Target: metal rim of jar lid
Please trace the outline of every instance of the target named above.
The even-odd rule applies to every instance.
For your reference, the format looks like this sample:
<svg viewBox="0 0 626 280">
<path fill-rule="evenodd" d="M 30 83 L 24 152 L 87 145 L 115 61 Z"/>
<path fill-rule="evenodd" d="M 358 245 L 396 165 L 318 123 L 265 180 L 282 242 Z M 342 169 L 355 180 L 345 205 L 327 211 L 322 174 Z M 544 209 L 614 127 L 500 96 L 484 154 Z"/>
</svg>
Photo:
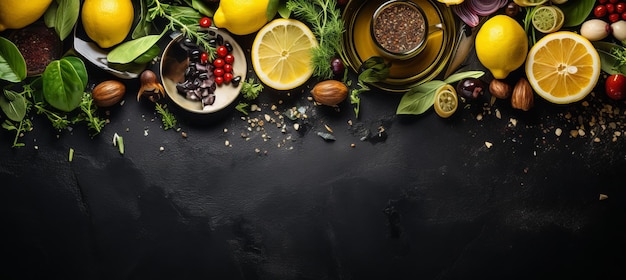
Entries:
<svg viewBox="0 0 626 280">
<path fill-rule="evenodd" d="M 429 28 L 428 21 L 422 8 L 416 3 L 409 0 L 391 0 L 385 2 L 376 9 L 372 16 L 370 27 L 370 31 L 372 39 L 376 47 L 382 54 L 388 58 L 406 60 L 414 57 L 422 51 L 426 45 L 427 37 L 429 33 L 428 28 Z M 420 15 L 424 22 L 424 33 L 419 43 L 415 47 L 403 52 L 395 52 L 388 50 L 380 44 L 375 34 L 375 30 L 376 20 L 382 11 L 395 5 L 402 5 L 404 4 L 408 6 Z"/>
</svg>

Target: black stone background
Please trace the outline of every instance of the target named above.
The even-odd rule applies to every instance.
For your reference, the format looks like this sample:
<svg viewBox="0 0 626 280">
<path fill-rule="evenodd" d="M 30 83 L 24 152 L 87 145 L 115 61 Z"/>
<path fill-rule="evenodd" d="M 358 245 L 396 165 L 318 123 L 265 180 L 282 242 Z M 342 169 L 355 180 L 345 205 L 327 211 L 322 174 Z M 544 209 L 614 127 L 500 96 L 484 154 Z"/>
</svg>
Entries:
<svg viewBox="0 0 626 280">
<path fill-rule="evenodd" d="M 613 143 L 605 132 L 597 144 L 591 136 L 572 138 L 568 132 L 579 124 L 564 117 L 567 112 L 588 117 L 594 105 L 608 103 L 626 110 L 625 104 L 609 101 L 600 94 L 586 99 L 592 106 L 549 104 L 538 97 L 530 113 L 511 109 L 509 102 L 499 100 L 477 121 L 489 96 L 479 102 L 465 104 L 451 119 L 441 119 L 431 110 L 417 118 L 394 115 L 401 96 L 377 90 L 362 94 L 361 118 L 356 119 L 347 100 L 338 110 L 314 106 L 306 97 L 315 80 L 289 94 L 266 89 L 257 102 L 263 111 L 250 116 L 263 118 L 273 103 L 282 112 L 293 106 L 306 106 L 308 117 L 300 132 L 281 133 L 279 128 L 265 126 L 269 141 L 253 131 L 248 142 L 239 135 L 249 127 L 233 107 L 211 117 L 191 115 L 169 103 L 187 137 L 174 130 L 164 131 L 151 103 L 134 101 L 139 81 L 129 79 L 124 105 L 110 108 L 109 123 L 100 135 L 91 138 L 84 126 L 76 125 L 72 131 L 55 131 L 44 118 L 34 117 L 35 129 L 21 139 L 27 147 L 11 148 L 13 133 L 0 131 L 0 250 L 4 259 L 0 264 L 0 279 L 623 279 L 626 268 L 626 210 L 623 172 L 626 167 L 623 136 Z M 114 132 L 123 136 L 127 152 L 121 156 L 111 142 Z M 114 77 L 90 66 L 91 84 Z M 332 128 L 337 141 L 325 141 L 315 133 L 326 131 L 324 124 Z M 369 132 L 375 134 L 379 126 L 385 127 L 386 138 L 360 139 Z M 253 37 L 239 38 L 247 56 Z M 75 149 L 73 161 L 68 161 L 69 148 Z M 294 137 L 278 148 L 289 133 Z M 554 133 L 556 127 L 564 131 L 559 138 Z M 607 200 L 599 201 L 599 194 L 609 195 Z"/>
</svg>

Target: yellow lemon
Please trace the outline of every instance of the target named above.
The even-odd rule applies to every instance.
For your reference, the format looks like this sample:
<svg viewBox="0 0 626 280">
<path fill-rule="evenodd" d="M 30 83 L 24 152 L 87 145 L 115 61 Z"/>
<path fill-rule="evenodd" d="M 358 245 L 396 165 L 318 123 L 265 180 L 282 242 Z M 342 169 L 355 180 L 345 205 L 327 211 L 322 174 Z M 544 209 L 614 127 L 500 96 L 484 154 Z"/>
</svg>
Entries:
<svg viewBox="0 0 626 280">
<path fill-rule="evenodd" d="M 525 31 L 519 23 L 510 17 L 505 15 L 497 15 L 486 21 L 477 34 L 475 40 L 475 47 L 477 56 L 479 60 L 492 74 L 495 79 L 503 79 L 507 77 L 509 73 L 519 68 L 525 61 L 528 50 L 528 41 Z"/>
<path fill-rule="evenodd" d="M 252 65 L 258 77 L 262 82 L 271 87 L 278 90 L 289 90 L 297 87 L 303 84 L 312 76 L 313 68 L 311 61 L 311 48 L 316 47 L 318 44 L 314 35 L 308 27 L 300 21 L 292 19 L 276 19 L 266 25 L 259 31 L 254 40 L 251 51 Z"/>
<path fill-rule="evenodd" d="M 53 0 L 30 0 L 26 1 L 22 0 L 0 0 L 0 31 L 3 31 L 7 29 L 17 29 L 22 28 L 34 22 L 42 16 Z"/>
<path fill-rule="evenodd" d="M 438 2 L 446 4 L 448 6 L 452 5 L 456 5 L 460 4 L 464 2 L 464 0 L 437 0 Z"/>
<path fill-rule="evenodd" d="M 538 95 L 551 102 L 559 104 L 568 104 L 582 100 L 593 90 L 601 74 L 601 60 L 597 51 L 588 39 L 569 31 L 559 31 L 545 36 L 536 43 L 530 50 L 526 64 L 526 71 L 529 82 Z"/>
<path fill-rule="evenodd" d="M 109 48 L 122 42 L 126 37 L 131 29 L 134 17 L 134 10 L 131 0 L 85 0 L 82 8 L 82 12 L 81 16 L 84 29 L 90 39 L 97 43 L 101 48 Z"/>
<path fill-rule="evenodd" d="M 214 15 L 213 21 L 217 27 L 224 28 L 237 35 L 245 35 L 253 33 L 262 28 L 275 14 L 275 8 L 270 7 L 270 3 L 274 4 L 275 0 L 221 0 L 217 9 Z M 272 9 L 274 13 L 268 13 L 267 9 Z"/>
</svg>

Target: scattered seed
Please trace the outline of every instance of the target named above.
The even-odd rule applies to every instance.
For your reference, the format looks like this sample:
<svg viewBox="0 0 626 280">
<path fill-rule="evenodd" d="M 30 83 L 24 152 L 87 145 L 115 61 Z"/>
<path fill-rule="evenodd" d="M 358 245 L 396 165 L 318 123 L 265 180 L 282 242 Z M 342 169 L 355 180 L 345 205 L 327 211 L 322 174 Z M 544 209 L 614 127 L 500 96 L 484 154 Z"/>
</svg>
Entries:
<svg viewBox="0 0 626 280">
<path fill-rule="evenodd" d="M 604 194 L 600 194 L 599 197 L 599 199 L 600 201 L 608 199 L 608 195 Z"/>
<path fill-rule="evenodd" d="M 484 143 L 487 148 L 490 149 L 493 145 L 493 143 L 485 141 L 487 142 Z"/>
</svg>

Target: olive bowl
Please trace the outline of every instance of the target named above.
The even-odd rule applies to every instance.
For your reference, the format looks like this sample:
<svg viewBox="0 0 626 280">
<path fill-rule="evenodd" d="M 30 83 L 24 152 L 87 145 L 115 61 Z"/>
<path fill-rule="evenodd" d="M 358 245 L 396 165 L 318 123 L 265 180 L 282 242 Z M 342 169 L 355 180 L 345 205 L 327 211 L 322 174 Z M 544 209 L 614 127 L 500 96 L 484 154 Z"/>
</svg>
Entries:
<svg viewBox="0 0 626 280">
<path fill-rule="evenodd" d="M 247 63 L 243 50 L 233 37 L 223 30 L 215 28 L 210 28 L 223 38 L 224 42 L 228 42 L 233 48 L 230 53 L 235 57 L 232 72 L 234 77 L 239 76 L 241 80 L 238 84 L 230 83 L 226 83 L 216 86 L 214 104 L 203 106 L 202 101 L 189 99 L 177 90 L 177 84 L 181 84 L 185 82 L 185 73 L 190 63 L 189 55 L 187 51 L 181 47 L 181 42 L 186 36 L 182 34 L 173 35 L 173 39 L 167 44 L 164 50 L 160 64 L 160 75 L 166 94 L 175 104 L 189 112 L 200 114 L 209 114 L 217 112 L 227 107 L 236 100 L 240 92 L 247 69 Z"/>
</svg>

